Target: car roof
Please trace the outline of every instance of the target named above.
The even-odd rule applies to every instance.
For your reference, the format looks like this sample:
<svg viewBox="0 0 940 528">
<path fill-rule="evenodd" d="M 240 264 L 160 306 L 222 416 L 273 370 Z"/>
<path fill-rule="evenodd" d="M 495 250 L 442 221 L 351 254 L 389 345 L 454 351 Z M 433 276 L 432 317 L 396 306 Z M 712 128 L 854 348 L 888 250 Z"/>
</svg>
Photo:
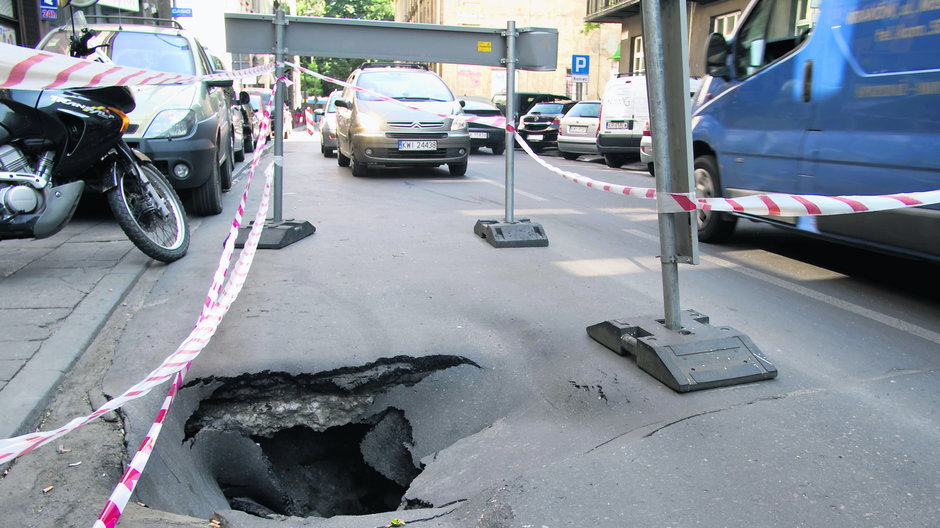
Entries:
<svg viewBox="0 0 940 528">
<path fill-rule="evenodd" d="M 190 33 L 186 29 L 181 26 L 177 27 L 169 27 L 146 24 L 120 23 L 88 23 L 87 27 L 93 30 L 111 32 L 130 31 L 151 33 L 167 35 L 179 35 L 184 36 Z M 67 31 L 71 31 L 71 26 L 63 25 L 55 29 Z"/>
</svg>

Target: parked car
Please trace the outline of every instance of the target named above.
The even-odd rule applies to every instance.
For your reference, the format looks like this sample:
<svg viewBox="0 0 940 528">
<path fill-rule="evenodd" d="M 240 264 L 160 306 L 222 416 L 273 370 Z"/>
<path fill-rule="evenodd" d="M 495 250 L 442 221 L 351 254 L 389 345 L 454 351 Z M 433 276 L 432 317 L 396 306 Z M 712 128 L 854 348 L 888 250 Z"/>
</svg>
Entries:
<svg viewBox="0 0 940 528">
<path fill-rule="evenodd" d="M 130 124 L 125 136 L 127 143 L 149 157 L 175 187 L 191 213 L 199 215 L 213 215 L 222 212 L 222 190 L 230 187 L 234 162 L 229 91 L 233 85 L 232 80 L 216 80 L 189 84 L 133 87 L 137 108 L 129 114 Z M 119 24 L 97 23 L 89 24 L 89 29 L 97 33 L 88 44 L 105 52 L 116 64 L 144 69 L 194 75 L 210 74 L 215 69 L 206 50 L 193 35 L 173 21 L 160 21 L 164 26 L 130 24 L 125 21 Z M 63 26 L 50 30 L 37 47 L 44 50 L 67 54 L 71 27 Z"/>
<path fill-rule="evenodd" d="M 337 158 L 339 166 L 351 166 L 353 175 L 359 177 L 367 175 L 370 167 L 435 166 L 447 164 L 451 175 L 460 177 L 466 173 L 470 148 L 470 138 L 466 121 L 460 117 L 461 106 L 445 82 L 436 74 L 419 65 L 400 63 L 365 63 L 351 73 L 341 98 L 336 99 L 337 113 Z M 364 88 L 403 102 L 412 108 L 379 98 L 354 88 Z"/>
<path fill-rule="evenodd" d="M 591 101 L 580 101 L 571 108 L 561 119 L 557 141 L 557 148 L 564 158 L 570 160 L 576 159 L 583 154 L 598 154 L 596 139 L 599 120 L 600 101 L 595 100 Z"/>
<path fill-rule="evenodd" d="M 263 109 L 267 109 L 271 96 L 271 89 L 267 88 L 246 88 L 245 91 L 249 94 L 250 104 L 258 119 L 263 121 Z M 288 139 L 292 130 L 292 116 L 288 106 L 284 104 L 281 112 L 281 116 L 283 127 L 284 139 Z M 272 119 L 268 133 L 268 141 L 273 141 L 274 137 L 274 122 Z"/>
<path fill-rule="evenodd" d="M 321 144 L 321 153 L 326 157 L 330 157 L 334 156 L 337 145 L 336 124 L 336 100 L 341 96 L 342 92 L 338 90 L 334 90 L 329 96 L 324 108 L 319 108 L 314 110 L 314 114 L 320 116 L 319 122 L 319 128 Z"/>
<path fill-rule="evenodd" d="M 526 114 L 536 103 L 570 99 L 566 96 L 547 93 L 533 92 L 516 92 L 514 112 L 515 114 L 513 121 L 514 125 L 518 123 L 518 116 Z M 507 97 L 505 92 L 498 92 L 492 97 L 491 101 L 506 115 Z"/>
<path fill-rule="evenodd" d="M 506 129 L 472 121 L 468 121 L 468 126 L 471 143 L 471 152 L 476 152 L 482 147 L 489 148 L 494 155 L 502 155 L 505 149 L 506 135 Z M 463 112 L 469 115 L 487 117 L 499 117 L 503 115 L 497 105 L 484 98 L 469 96 L 461 96 L 460 100 L 464 101 Z"/>
<path fill-rule="evenodd" d="M 531 147 L 536 153 L 546 148 L 556 146 L 561 117 L 577 103 L 566 99 L 561 101 L 543 102 L 535 104 L 520 120 L 518 131 L 521 136 Z"/>
<path fill-rule="evenodd" d="M 242 114 L 243 122 L 243 137 L 242 148 L 244 153 L 250 153 L 254 151 L 255 145 L 260 133 L 260 120 L 259 116 L 253 109 L 250 101 L 250 97 L 247 92 L 240 92 L 237 107 Z"/>
<path fill-rule="evenodd" d="M 247 93 L 242 92 L 237 99 L 232 88 L 226 88 L 225 91 L 228 97 L 227 102 L 229 107 L 231 128 L 230 147 L 234 161 L 238 162 L 243 161 L 245 152 L 244 148 L 245 118 L 241 106 L 240 98 L 243 93 L 244 97 L 243 100 L 247 101 Z M 209 57 L 214 73 L 223 72 L 227 70 L 222 60 L 216 55 L 210 53 Z M 223 191 L 231 187 L 231 179 L 227 182 L 223 181 Z"/>
</svg>

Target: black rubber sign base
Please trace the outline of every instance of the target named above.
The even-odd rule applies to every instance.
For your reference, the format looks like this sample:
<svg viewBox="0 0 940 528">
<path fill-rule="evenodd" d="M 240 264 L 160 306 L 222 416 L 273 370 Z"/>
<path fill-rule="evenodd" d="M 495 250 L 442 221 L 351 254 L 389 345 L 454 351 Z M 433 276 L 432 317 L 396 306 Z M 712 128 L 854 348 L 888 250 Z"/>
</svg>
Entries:
<svg viewBox="0 0 940 528">
<path fill-rule="evenodd" d="M 316 229 L 313 225 L 306 221 L 299 221 L 287 220 L 279 222 L 269 221 L 264 224 L 258 246 L 259 249 L 281 249 L 313 234 Z M 254 221 L 248 225 L 240 228 L 235 243 L 235 248 L 243 248 Z"/>
<path fill-rule="evenodd" d="M 474 232 L 493 246 L 497 248 L 530 247 L 548 247 L 548 239 L 541 225 L 536 223 L 532 223 L 527 219 L 519 219 L 514 222 L 502 222 L 495 220 L 478 220 L 474 227 Z"/>
<path fill-rule="evenodd" d="M 589 336 L 620 355 L 633 354 L 639 367 L 678 393 L 733 385 L 775 378 L 778 370 L 763 355 L 749 337 L 728 326 L 716 327 L 710 326 L 708 316 L 687 309 L 680 315 L 681 327 L 678 331 L 667 329 L 662 318 L 648 317 L 606 321 L 586 328 Z"/>
</svg>

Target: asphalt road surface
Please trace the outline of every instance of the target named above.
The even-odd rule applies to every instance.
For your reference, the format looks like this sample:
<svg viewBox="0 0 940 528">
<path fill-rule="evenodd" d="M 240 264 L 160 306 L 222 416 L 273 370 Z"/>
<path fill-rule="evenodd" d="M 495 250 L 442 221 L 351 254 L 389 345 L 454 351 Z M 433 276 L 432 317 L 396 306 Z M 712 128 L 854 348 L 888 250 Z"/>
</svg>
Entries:
<svg viewBox="0 0 940 528">
<path fill-rule="evenodd" d="M 638 368 L 633 358 L 616 355 L 588 337 L 585 327 L 611 319 L 663 314 L 655 203 L 586 189 L 546 172 L 520 152 L 516 153 L 516 215 L 542 224 L 551 244 L 544 248 L 495 249 L 472 232 L 477 219 L 503 219 L 503 159 L 483 151 L 472 156 L 466 177 L 452 178 L 445 168 L 392 170 L 358 178 L 320 154 L 317 140 L 298 133 L 285 143 L 283 217 L 312 222 L 317 233 L 281 250 L 259 250 L 244 289 L 188 375 L 122 526 L 202 526 L 213 516 L 229 526 L 384 526 L 397 517 L 411 526 L 448 527 L 935 526 L 940 514 L 940 310 L 936 266 L 833 245 L 744 221 L 731 244 L 701 246 L 701 265 L 680 267 L 681 304 L 748 335 L 780 371 L 774 380 L 683 394 L 674 392 Z M 182 262 L 149 268 L 82 363 L 79 384 L 94 380 L 110 397 L 122 393 L 172 353 L 196 321 L 244 179 L 227 195 L 224 215 L 197 220 L 190 253 Z M 121 421 L 105 433 L 76 435 L 68 447 L 106 461 L 104 474 L 61 486 L 53 516 L 61 526 L 90 525 L 120 471 L 120 425 L 130 453 L 140 444 L 164 396 L 163 388 L 124 407 Z M 596 157 L 567 162 L 549 151 L 551 163 L 610 183 L 653 187 L 646 172 L 608 168 Z M 26 501 L 21 525 L 50 526 L 37 520 L 45 496 L 31 494 L 43 479 L 36 478 L 3 496 L 5 504 Z M 255 211 L 261 181 L 253 183 L 248 213 Z M 21 460 L 6 481 L 31 466 Z"/>
</svg>

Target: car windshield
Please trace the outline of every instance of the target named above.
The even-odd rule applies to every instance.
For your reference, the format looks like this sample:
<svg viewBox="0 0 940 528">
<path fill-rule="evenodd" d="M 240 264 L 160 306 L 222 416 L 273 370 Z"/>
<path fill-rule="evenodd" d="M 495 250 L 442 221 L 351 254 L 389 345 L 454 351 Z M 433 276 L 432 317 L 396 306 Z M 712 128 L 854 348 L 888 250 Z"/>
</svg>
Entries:
<svg viewBox="0 0 940 528">
<path fill-rule="evenodd" d="M 188 40 L 181 36 L 125 31 L 120 31 L 115 36 L 111 43 L 110 55 L 112 60 L 119 65 L 166 72 L 192 75 L 196 73 L 191 49 Z"/>
<path fill-rule="evenodd" d="M 336 106 L 335 102 L 338 97 L 336 96 L 332 96 L 329 100 L 327 106 L 325 110 L 325 112 L 330 113 L 335 113 L 336 111 Z"/>
<path fill-rule="evenodd" d="M 538 103 L 530 109 L 529 113 L 533 114 L 537 113 L 544 114 L 560 114 L 564 112 L 564 103 Z"/>
<path fill-rule="evenodd" d="M 499 114 L 500 112 L 497 106 L 491 103 L 469 99 L 465 99 L 464 111 L 472 111 L 479 114 L 487 114 L 491 113 L 494 115 Z"/>
<path fill-rule="evenodd" d="M 594 102 L 589 103 L 579 103 L 572 108 L 566 115 L 566 117 L 574 117 L 597 118 L 599 117 L 600 103 Z"/>
<path fill-rule="evenodd" d="M 453 101 L 454 97 L 444 82 L 434 74 L 427 72 L 411 70 L 390 70 L 388 71 L 367 71 L 362 73 L 359 78 L 358 86 L 398 100 L 409 101 Z M 373 101 L 381 99 L 373 95 L 363 92 L 358 92 L 357 97 L 361 100 Z"/>
</svg>

